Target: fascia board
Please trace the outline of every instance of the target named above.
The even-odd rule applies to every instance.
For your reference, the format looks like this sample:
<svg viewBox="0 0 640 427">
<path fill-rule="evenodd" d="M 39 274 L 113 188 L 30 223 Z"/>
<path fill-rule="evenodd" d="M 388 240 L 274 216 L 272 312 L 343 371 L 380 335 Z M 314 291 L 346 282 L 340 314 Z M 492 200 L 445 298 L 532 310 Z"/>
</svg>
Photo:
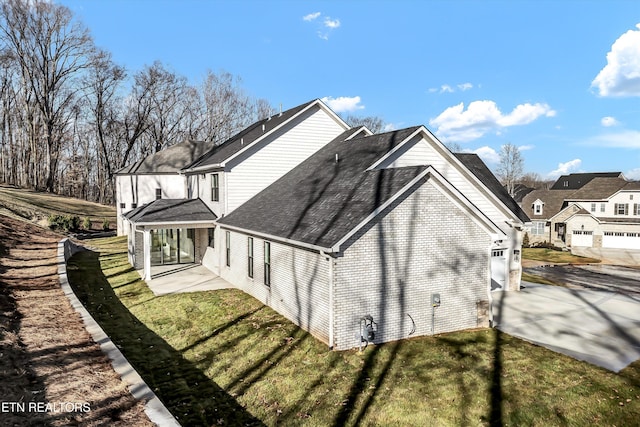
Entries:
<svg viewBox="0 0 640 427">
<path fill-rule="evenodd" d="M 302 247 L 316 251 L 321 251 L 327 253 L 332 251 L 332 249 L 295 240 L 256 231 L 239 227 L 232 226 L 218 223 L 217 225 L 222 229 L 227 229 L 233 231 L 239 232 L 245 234 L 260 237 L 267 240 L 283 242 L 292 245 Z"/>
</svg>

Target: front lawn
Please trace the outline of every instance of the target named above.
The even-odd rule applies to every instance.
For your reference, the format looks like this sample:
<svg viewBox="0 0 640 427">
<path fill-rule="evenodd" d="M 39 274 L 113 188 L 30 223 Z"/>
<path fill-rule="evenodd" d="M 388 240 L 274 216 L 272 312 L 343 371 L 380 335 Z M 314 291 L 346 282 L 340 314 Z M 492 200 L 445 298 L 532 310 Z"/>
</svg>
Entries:
<svg viewBox="0 0 640 427">
<path fill-rule="evenodd" d="M 640 417 L 640 362 L 636 362 L 618 374 L 613 373 L 527 343 L 495 330 L 483 329 L 406 340 L 367 348 L 363 353 L 352 351 L 334 352 L 272 310 L 238 290 L 226 290 L 155 297 L 127 262 L 125 237 L 91 240 L 95 252 L 78 253 L 69 261 L 69 278 L 78 296 L 151 387 L 183 425 L 289 425 L 334 426 L 349 425 L 521 425 L 534 426 L 563 425 L 634 425 Z"/>
<path fill-rule="evenodd" d="M 556 250 L 545 248 L 523 248 L 522 258 L 525 259 L 538 261 L 542 261 L 555 264 L 565 263 L 576 264 L 581 264 L 600 263 L 599 259 L 584 257 L 573 255 L 569 252 Z"/>
</svg>

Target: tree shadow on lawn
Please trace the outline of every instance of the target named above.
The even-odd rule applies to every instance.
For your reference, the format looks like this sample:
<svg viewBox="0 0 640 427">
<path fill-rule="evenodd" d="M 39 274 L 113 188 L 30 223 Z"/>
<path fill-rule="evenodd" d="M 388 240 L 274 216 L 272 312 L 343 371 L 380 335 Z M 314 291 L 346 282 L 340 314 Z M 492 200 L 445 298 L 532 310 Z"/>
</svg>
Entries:
<svg viewBox="0 0 640 427">
<path fill-rule="evenodd" d="M 213 425 L 264 425 L 261 421 L 253 416 L 233 398 L 170 345 L 141 322 L 120 302 L 100 268 L 99 253 L 87 250 L 74 255 L 69 261 L 68 277 L 74 292 L 111 339 L 123 352 L 125 356 L 144 380 L 181 424 L 186 426 Z M 92 272 L 96 274 L 84 274 L 82 270 Z"/>
</svg>

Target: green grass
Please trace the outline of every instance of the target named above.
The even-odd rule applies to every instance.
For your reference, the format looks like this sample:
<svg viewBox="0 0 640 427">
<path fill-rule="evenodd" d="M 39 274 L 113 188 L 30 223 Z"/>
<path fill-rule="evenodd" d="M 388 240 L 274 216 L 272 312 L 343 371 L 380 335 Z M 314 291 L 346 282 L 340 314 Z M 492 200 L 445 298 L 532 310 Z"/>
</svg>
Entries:
<svg viewBox="0 0 640 427">
<path fill-rule="evenodd" d="M 351 425 L 430 426 L 522 425 L 533 426 L 566 425 L 635 425 L 640 417 L 640 361 L 617 374 L 565 357 L 494 330 L 476 330 L 406 340 L 367 348 L 362 354 L 358 350 L 334 352 L 272 310 L 237 289 L 155 297 L 127 262 L 125 238 L 110 238 L 92 241 L 96 251 L 76 254 L 69 262 L 69 279 L 79 297 L 151 387 L 183 425 L 307 425 L 312 426 Z"/>
<path fill-rule="evenodd" d="M 541 261 L 552 263 L 565 263 L 578 264 L 599 263 L 600 260 L 592 258 L 584 257 L 573 255 L 569 252 L 561 251 L 545 248 L 523 248 L 523 252 L 522 257 L 525 259 Z"/>
</svg>

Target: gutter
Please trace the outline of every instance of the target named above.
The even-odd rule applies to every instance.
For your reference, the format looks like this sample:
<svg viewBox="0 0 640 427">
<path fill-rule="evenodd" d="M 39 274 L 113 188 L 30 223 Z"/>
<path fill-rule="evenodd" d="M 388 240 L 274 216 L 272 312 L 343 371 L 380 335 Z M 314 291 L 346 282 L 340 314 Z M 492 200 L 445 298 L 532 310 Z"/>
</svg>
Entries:
<svg viewBox="0 0 640 427">
<path fill-rule="evenodd" d="M 299 241 L 285 238 L 269 234 L 241 228 L 224 224 L 225 223 L 217 223 L 222 228 L 238 232 L 245 234 L 257 236 L 268 240 L 284 242 L 291 245 L 306 248 L 316 252 L 328 253 L 339 252 L 334 250 L 334 248 L 328 248 L 306 243 Z"/>
</svg>

